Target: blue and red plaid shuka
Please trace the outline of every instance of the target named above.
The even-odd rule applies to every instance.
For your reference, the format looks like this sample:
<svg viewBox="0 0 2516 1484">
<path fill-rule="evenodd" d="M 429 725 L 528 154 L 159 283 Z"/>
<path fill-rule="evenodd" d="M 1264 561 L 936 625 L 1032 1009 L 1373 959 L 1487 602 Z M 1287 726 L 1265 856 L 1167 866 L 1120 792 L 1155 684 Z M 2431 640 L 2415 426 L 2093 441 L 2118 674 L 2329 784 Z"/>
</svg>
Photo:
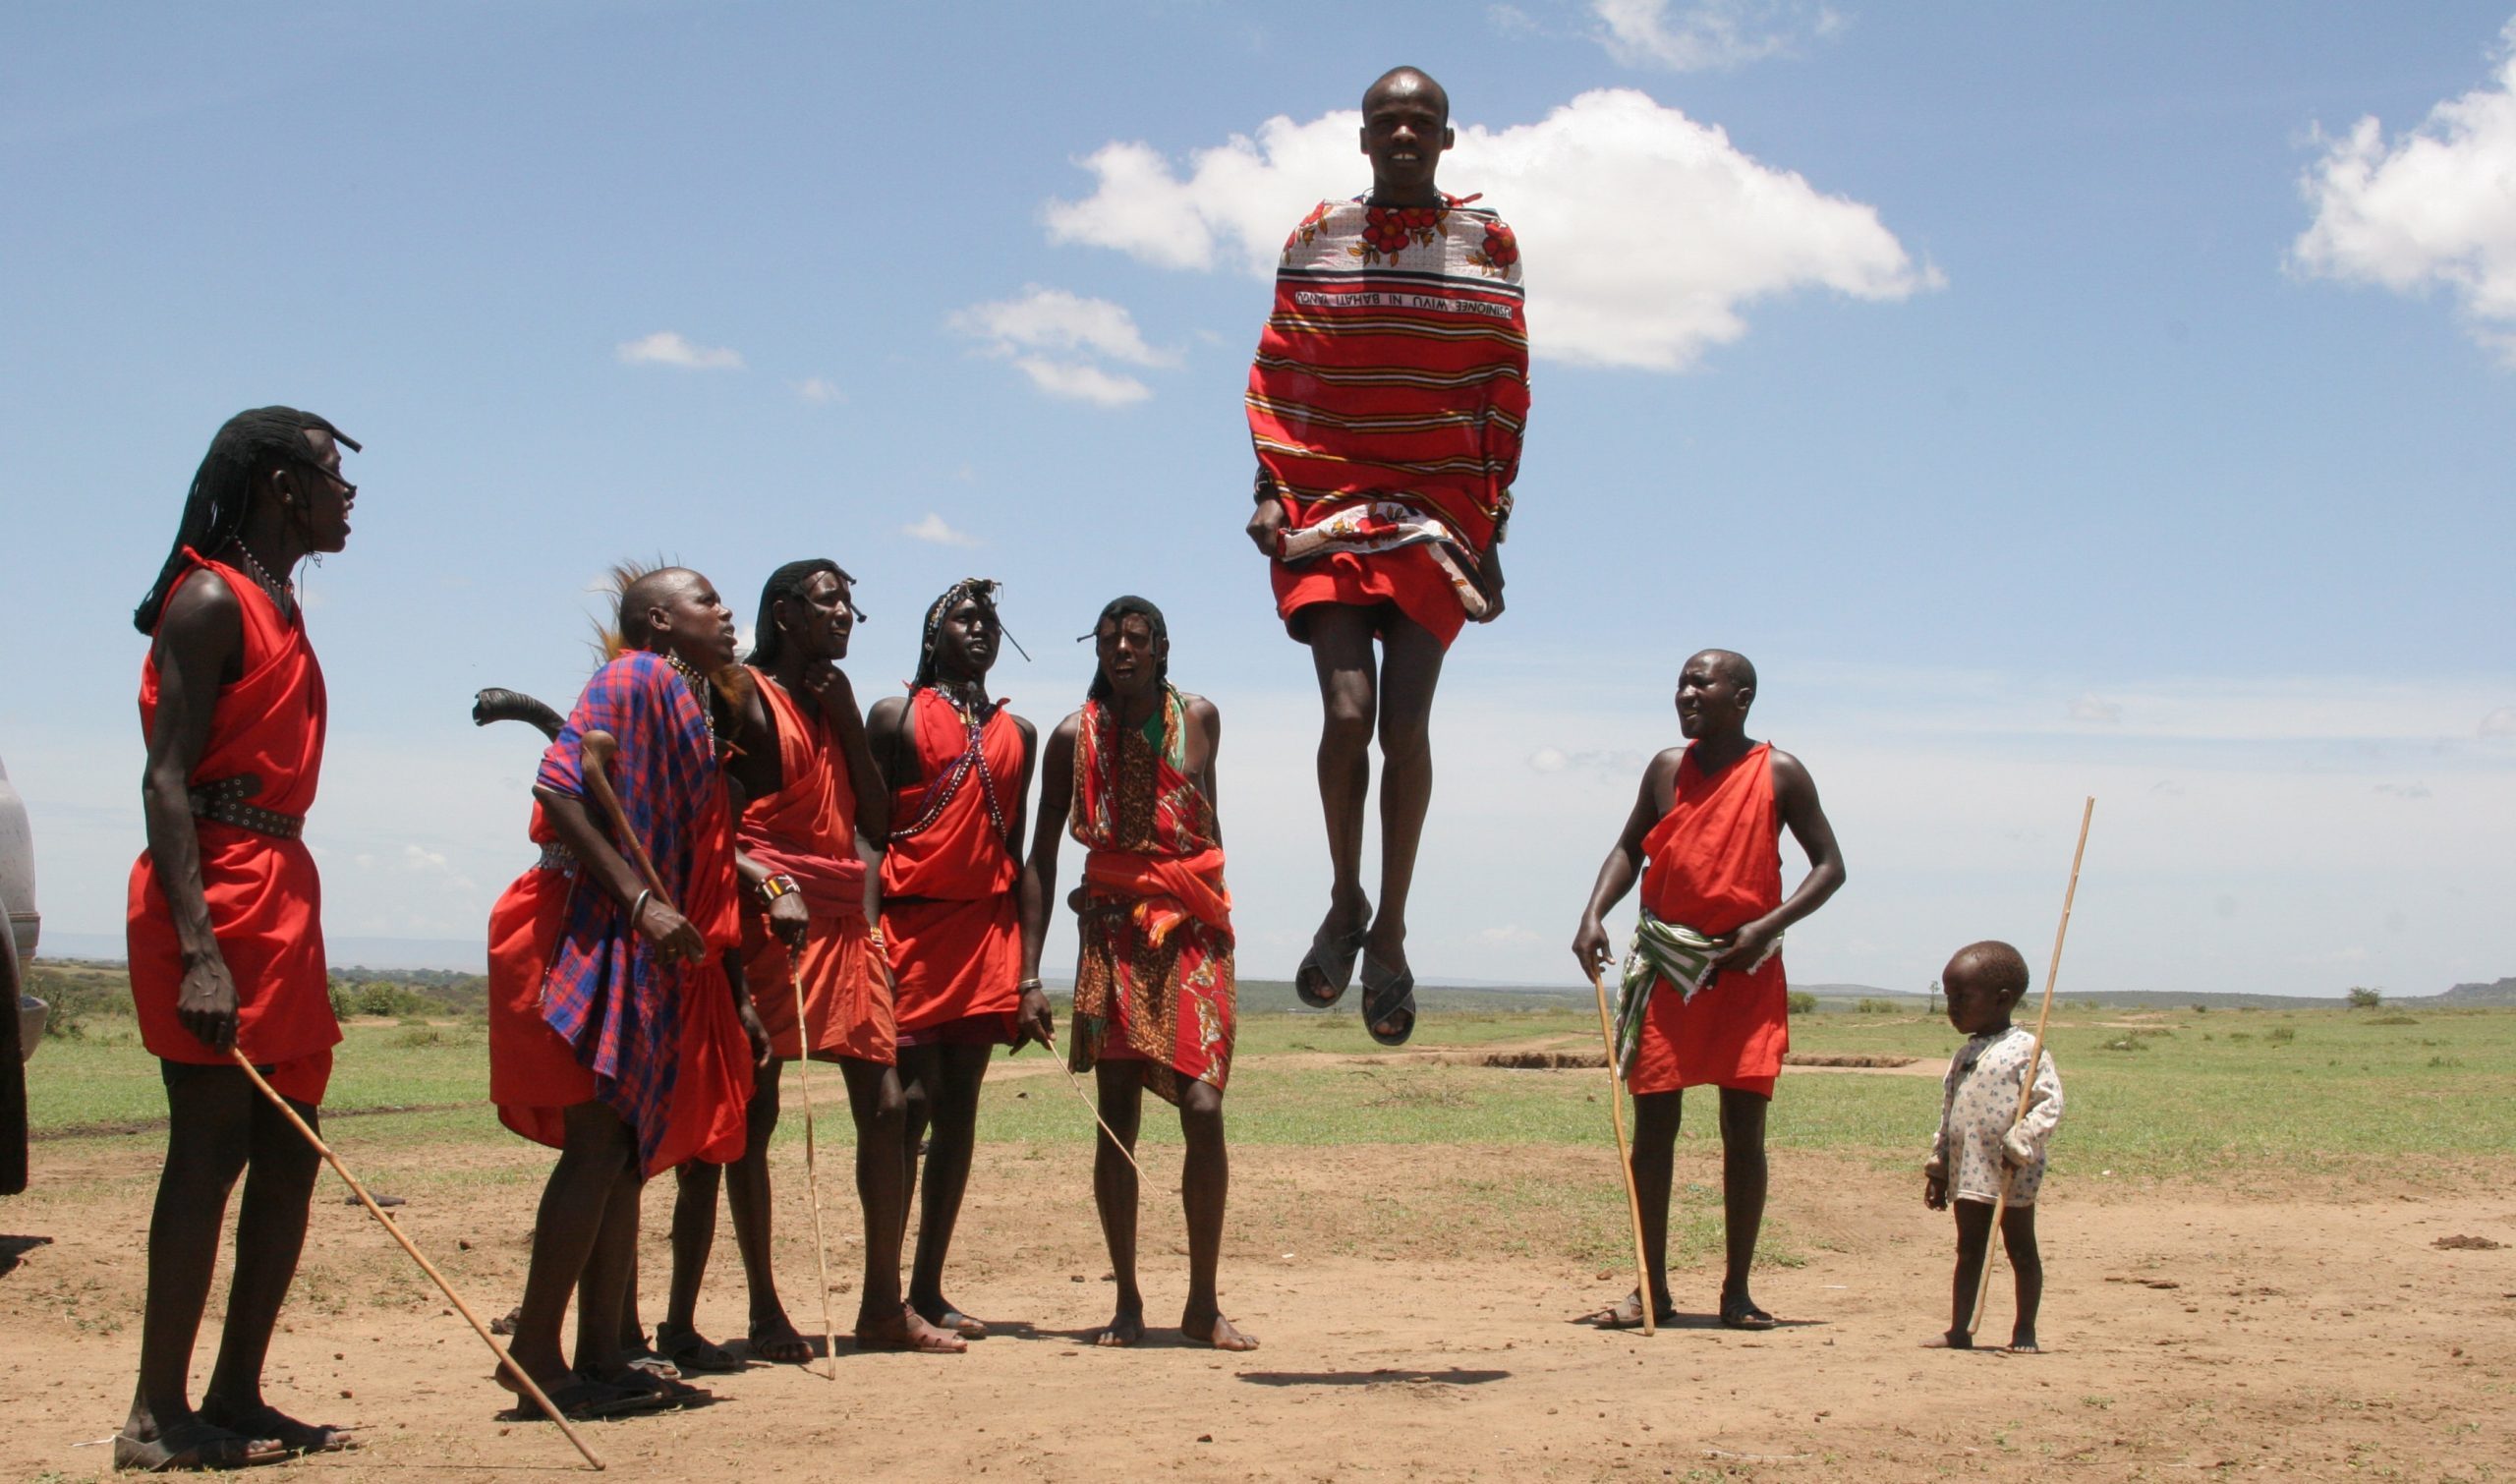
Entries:
<svg viewBox="0 0 2516 1484">
<path fill-rule="evenodd" d="M 644 1170 L 664 1134 L 677 1076 L 685 980 L 701 970 L 690 965 L 661 966 L 620 903 L 580 874 L 568 901 L 560 938 L 542 988 L 541 1013 L 596 1078 L 598 1096 L 634 1128 Z M 596 671 L 543 761 L 536 785 L 586 801 L 599 827 L 610 833 L 607 818 L 584 788 L 579 740 L 587 730 L 608 731 L 619 743 L 609 777 L 634 831 L 644 843 L 674 905 L 686 907 L 693 901 L 693 831 L 722 787 L 701 700 L 663 656 L 631 651 Z"/>
</svg>

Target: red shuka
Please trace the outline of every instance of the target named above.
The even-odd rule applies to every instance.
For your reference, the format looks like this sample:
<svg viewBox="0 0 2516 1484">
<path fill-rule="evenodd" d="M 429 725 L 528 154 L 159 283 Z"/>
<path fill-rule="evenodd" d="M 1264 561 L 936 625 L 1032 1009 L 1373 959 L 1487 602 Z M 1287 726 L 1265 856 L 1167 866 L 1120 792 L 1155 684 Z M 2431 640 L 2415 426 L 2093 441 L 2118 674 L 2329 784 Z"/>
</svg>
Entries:
<svg viewBox="0 0 2516 1484">
<path fill-rule="evenodd" d="M 892 1064 L 896 1057 L 892 1000 L 863 911 L 864 865 L 855 852 L 855 796 L 837 744 L 819 709 L 800 704 L 772 678 L 756 670 L 761 695 L 776 729 L 782 784 L 776 792 L 751 802 L 738 823 L 737 839 L 742 851 L 767 869 L 792 877 L 812 918 L 800 954 L 791 957 L 784 943 L 768 931 L 765 910 L 744 911 L 745 981 L 776 1056 L 791 1058 L 804 1055 L 794 988 L 798 974 L 804 991 L 812 1054 Z"/>
<path fill-rule="evenodd" d="M 237 1046 L 283 1094 L 309 1104 L 320 1103 L 341 1032 L 330 1006 L 316 867 L 303 839 L 285 839 L 196 816 L 201 882 L 213 934 L 239 998 Z M 299 617 L 289 620 L 253 577 L 186 549 L 192 566 L 176 580 L 176 589 L 204 570 L 218 574 L 237 598 L 242 641 L 239 680 L 221 688 L 214 704 L 208 743 L 187 782 L 190 788 L 250 774 L 261 785 L 246 802 L 280 815 L 303 818 L 315 797 L 326 723 L 325 683 Z M 175 1013 L 183 970 L 172 918 L 151 854 L 143 851 L 130 874 L 127 906 L 129 975 L 143 1045 L 162 1059 L 195 1064 L 224 1064 L 229 1060 L 183 1028 Z M 153 646 L 143 669 L 139 703 L 144 736 L 153 726 L 161 687 Z"/>
<path fill-rule="evenodd" d="M 544 859 L 519 876 L 494 903 L 488 922 L 488 1032 L 491 1099 L 501 1123 L 520 1135 L 554 1148 L 564 1146 L 564 1110 L 598 1097 L 594 1076 L 577 1062 L 571 1047 L 541 1017 L 541 985 L 557 942 L 574 878 L 560 855 L 545 853 Z M 546 851 L 556 840 L 539 801 L 534 802 L 528 836 Z"/>
<path fill-rule="evenodd" d="M 488 1030 L 491 1101 L 504 1127 L 552 1149 L 565 1147 L 565 1110 L 600 1096 L 596 1078 L 542 1013 L 543 987 L 578 878 L 562 856 L 549 856 L 515 879 L 493 906 L 488 923 Z M 740 1033 L 729 1001 L 720 1014 L 715 1004 L 731 994 L 713 958 L 708 965 L 691 971 L 689 1010 L 682 1019 L 679 1059 L 687 1074 L 676 1085 L 668 1115 L 669 1128 L 649 1174 L 692 1157 L 723 1165 L 741 1157 L 746 1136 Z M 697 891 L 708 910 L 690 916 L 715 949 L 723 935 L 731 893 Z M 555 838 L 537 800 L 533 810 L 529 836 L 546 848 Z"/>
<path fill-rule="evenodd" d="M 884 930 L 894 979 L 896 1020 L 901 1040 L 1011 1041 L 1019 997 L 1018 867 L 1006 845 L 1003 826 L 1023 804 L 1019 791 L 1024 743 L 1020 729 L 1001 702 L 980 729 L 979 750 L 988 777 L 971 766 L 954 786 L 949 780 L 970 746 L 970 727 L 954 705 L 923 686 L 909 697 L 909 722 L 924 781 L 894 791 L 892 834 L 884 863 Z M 942 788 L 949 795 L 930 825 L 916 828 Z"/>
<path fill-rule="evenodd" d="M 1645 837 L 1642 902 L 1659 919 L 1719 938 L 1773 910 L 1782 900 L 1779 828 L 1768 743 L 1759 743 L 1718 773 L 1706 775 L 1691 745 L 1680 763 L 1670 810 Z M 1723 969 L 1709 986 L 1686 999 L 1663 983 L 1655 984 L 1629 1088 L 1636 1094 L 1662 1093 L 1706 1083 L 1771 1096 L 1788 1044 L 1787 979 L 1778 951 L 1752 972 Z"/>
</svg>

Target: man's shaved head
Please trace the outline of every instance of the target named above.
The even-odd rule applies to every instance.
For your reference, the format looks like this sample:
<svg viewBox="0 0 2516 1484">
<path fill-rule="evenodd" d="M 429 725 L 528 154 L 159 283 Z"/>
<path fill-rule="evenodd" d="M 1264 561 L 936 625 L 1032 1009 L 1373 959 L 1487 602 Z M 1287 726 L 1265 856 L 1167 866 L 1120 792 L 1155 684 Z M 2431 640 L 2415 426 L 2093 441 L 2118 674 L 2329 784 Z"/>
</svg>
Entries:
<svg viewBox="0 0 2516 1484">
<path fill-rule="evenodd" d="M 654 648 L 661 637 L 649 618 L 655 608 L 668 607 L 690 583 L 699 580 L 697 572 L 685 568 L 666 566 L 632 574 L 624 573 L 627 578 L 621 588 L 615 627 L 631 648 Z"/>
<path fill-rule="evenodd" d="M 1757 674 L 1752 662 L 1741 654 L 1727 650 L 1709 649 L 1697 654 L 1694 657 L 1709 661 L 1727 678 L 1740 688 L 1752 689 L 1757 686 Z"/>
<path fill-rule="evenodd" d="M 1366 116 L 1371 113 L 1375 99 L 1387 89 L 1421 90 L 1437 102 L 1443 122 L 1448 124 L 1450 105 L 1446 89 L 1426 72 L 1411 66 L 1400 66 L 1392 69 L 1382 75 L 1367 88 L 1362 99 L 1362 109 Z"/>
<path fill-rule="evenodd" d="M 2018 949 L 2003 941 L 1981 941 L 1960 949 L 1951 959 L 1943 976 L 1943 981 L 1963 976 L 1968 983 L 2006 1001 L 2013 1001 L 2025 993 L 2030 982 L 2030 969 Z"/>
</svg>

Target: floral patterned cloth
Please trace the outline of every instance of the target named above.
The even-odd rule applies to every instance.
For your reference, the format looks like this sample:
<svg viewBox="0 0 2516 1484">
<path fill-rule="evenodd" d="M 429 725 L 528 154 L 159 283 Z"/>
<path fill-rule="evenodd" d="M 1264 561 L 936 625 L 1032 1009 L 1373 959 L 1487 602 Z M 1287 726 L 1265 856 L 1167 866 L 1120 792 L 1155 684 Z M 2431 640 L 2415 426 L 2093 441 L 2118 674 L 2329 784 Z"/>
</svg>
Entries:
<svg viewBox="0 0 2516 1484">
<path fill-rule="evenodd" d="M 1077 900 L 1080 943 L 1069 1062 L 1079 1072 L 1104 1059 L 1140 1060 L 1146 1086 L 1175 1105 L 1183 1078 L 1223 1088 L 1228 1080 L 1234 1020 L 1233 942 L 1217 821 L 1212 802 L 1185 770 L 1186 712 L 1180 693 L 1165 686 L 1159 743 L 1145 730 L 1120 723 L 1114 709 L 1092 700 L 1083 708 L 1075 753 L 1071 834 L 1089 850 Z"/>
<path fill-rule="evenodd" d="M 2020 1092 L 2035 1038 L 2028 1029 L 2011 1026 L 1970 1037 L 1954 1057 L 1943 1082 L 1943 1116 L 1925 1173 L 1946 1180 L 1950 1198 L 1993 1204 L 2001 1194 L 2005 1167 L 2010 1170 L 2009 1205 L 2032 1205 L 2045 1172 L 2049 1139 L 2063 1112 L 2064 1098 L 2058 1072 L 2049 1054 L 2037 1056 L 2032 1092 L 2024 1116 L 2019 1116 Z"/>
</svg>

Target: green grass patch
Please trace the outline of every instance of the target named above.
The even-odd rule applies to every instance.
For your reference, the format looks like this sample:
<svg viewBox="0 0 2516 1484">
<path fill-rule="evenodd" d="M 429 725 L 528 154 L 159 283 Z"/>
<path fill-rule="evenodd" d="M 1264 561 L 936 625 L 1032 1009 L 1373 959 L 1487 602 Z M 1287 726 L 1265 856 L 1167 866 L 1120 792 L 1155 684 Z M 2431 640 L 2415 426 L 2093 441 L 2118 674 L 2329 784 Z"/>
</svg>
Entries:
<svg viewBox="0 0 2516 1484">
<path fill-rule="evenodd" d="M 2177 1013 L 2110 1024 L 2101 1012 L 2070 1012 L 2047 1037 L 2067 1086 L 2068 1110 L 2053 1151 L 2058 1177 L 2111 1169 L 2120 1177 L 2202 1177 L 2258 1169 L 2287 1172 L 2361 1170 L 2403 1155 L 2501 1158 L 2516 1145 L 2516 1010 L 2428 1010 L 2412 1025 L 2341 1010 L 2256 1013 L 2242 1030 L 2177 1035 Z M 1380 1052 L 1350 1012 L 1324 1014 L 1264 1013 L 1245 1017 L 1227 1108 L 1234 1143 L 1252 1146 L 1598 1146 L 1607 1139 L 1604 1077 L 1597 1070 L 1506 1070 Z M 325 1108 L 343 1139 L 414 1181 L 504 1179 L 494 1162 L 444 1159 L 466 1145 L 514 1146 L 486 1102 L 486 1035 L 477 1019 L 349 1025 Z M 1786 1071 L 1767 1125 L 1775 1148 L 1846 1152 L 1892 1166 L 1919 1162 L 1940 1107 L 1937 1080 L 1910 1075 Z M 157 1063 L 140 1045 L 129 1017 L 93 1014 L 80 1039 L 49 1039 L 27 1068 L 31 1121 L 38 1133 L 119 1135 L 161 1122 L 165 1110 Z M 1055 1147 L 1088 1143 L 1094 1127 L 1062 1074 L 992 1078 L 985 1094 L 982 1140 Z M 1795 1049 L 1813 1053 L 1912 1056 L 1939 1066 L 1962 1040 L 1942 1019 L 1876 1013 L 1795 1019 Z M 1502 1044 L 1595 1048 L 1592 1012 L 1428 1014 L 1419 1045 L 1471 1052 Z M 1713 1141 L 1714 1100 L 1700 1092 L 1687 1102 L 1686 1138 Z M 1156 1146 L 1178 1143 L 1176 1119 L 1149 1099 L 1142 1135 Z M 833 1111 L 842 1101 L 834 1071 L 816 1068 L 817 1104 Z M 844 1116 L 824 1119 L 824 1142 L 847 1142 Z M 1557 1199 L 1533 1191 L 1496 1195 L 1505 1203 Z M 779 1139 L 800 1139 L 801 1119 L 787 1117 Z M 1010 1066 L 1041 1062 L 1036 1049 Z M 424 1110 L 357 1117 L 362 1111 Z"/>
</svg>

